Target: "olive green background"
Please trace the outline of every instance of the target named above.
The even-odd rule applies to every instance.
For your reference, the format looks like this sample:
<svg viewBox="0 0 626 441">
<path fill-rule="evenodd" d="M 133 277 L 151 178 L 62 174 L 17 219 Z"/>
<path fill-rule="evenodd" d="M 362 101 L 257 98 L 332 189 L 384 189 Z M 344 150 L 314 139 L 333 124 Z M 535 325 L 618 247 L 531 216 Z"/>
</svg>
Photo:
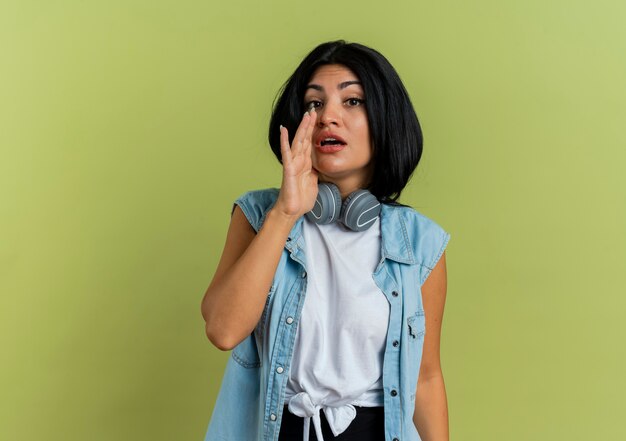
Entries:
<svg viewBox="0 0 626 441">
<path fill-rule="evenodd" d="M 385 54 L 404 80 L 424 129 L 424 156 L 401 200 L 435 220 L 452 235 L 447 254 L 449 284 L 443 332 L 442 353 L 453 440 L 625 440 L 625 331 L 626 161 L 626 5 L 618 1 L 531 1 L 346 2 L 66 1 L 0 1 L 0 440 L 203 440 L 228 354 L 213 348 L 205 337 L 200 302 L 222 252 L 232 201 L 246 190 L 280 185 L 280 167 L 267 146 L 267 126 L 274 95 L 299 62 L 319 42 L 341 38 L 370 45 Z"/>
</svg>

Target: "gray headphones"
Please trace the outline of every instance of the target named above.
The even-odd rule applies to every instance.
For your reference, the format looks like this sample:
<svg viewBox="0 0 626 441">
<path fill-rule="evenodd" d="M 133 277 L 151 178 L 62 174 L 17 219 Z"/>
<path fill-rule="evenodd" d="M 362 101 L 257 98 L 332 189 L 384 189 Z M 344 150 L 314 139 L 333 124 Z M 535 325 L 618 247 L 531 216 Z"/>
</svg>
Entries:
<svg viewBox="0 0 626 441">
<path fill-rule="evenodd" d="M 307 219 L 318 224 L 329 224 L 338 220 L 349 229 L 353 231 L 362 231 L 367 229 L 373 224 L 380 213 L 381 209 L 380 202 L 369 191 L 362 189 L 356 190 L 349 195 L 342 204 L 341 197 L 339 190 L 334 184 L 322 182 L 318 184 L 318 194 L 313 209 L 306 214 Z"/>
</svg>

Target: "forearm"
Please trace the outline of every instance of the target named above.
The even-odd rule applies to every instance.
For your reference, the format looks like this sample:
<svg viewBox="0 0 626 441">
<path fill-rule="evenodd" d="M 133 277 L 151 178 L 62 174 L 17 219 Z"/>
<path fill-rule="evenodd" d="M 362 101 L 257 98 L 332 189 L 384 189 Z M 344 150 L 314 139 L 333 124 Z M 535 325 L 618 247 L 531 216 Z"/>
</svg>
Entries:
<svg viewBox="0 0 626 441">
<path fill-rule="evenodd" d="M 202 311 L 206 321 L 207 336 L 219 348 L 225 350 L 231 349 L 251 333 L 261 316 L 268 292 L 290 231 L 296 221 L 270 209 L 262 227 L 243 254 L 239 258 L 218 280 L 214 280 L 208 289 L 202 304 Z"/>
<path fill-rule="evenodd" d="M 449 441 L 449 435 L 448 416 L 447 401 L 444 381 L 442 373 L 425 378 L 419 378 L 415 402 L 415 408 L 413 420 L 420 436 L 423 441 Z"/>
</svg>

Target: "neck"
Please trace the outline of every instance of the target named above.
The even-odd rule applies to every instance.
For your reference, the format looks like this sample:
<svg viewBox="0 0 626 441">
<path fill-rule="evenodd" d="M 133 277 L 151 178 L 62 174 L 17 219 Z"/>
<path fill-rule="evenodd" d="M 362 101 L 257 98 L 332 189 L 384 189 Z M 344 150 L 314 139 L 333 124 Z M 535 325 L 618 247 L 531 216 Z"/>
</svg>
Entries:
<svg viewBox="0 0 626 441">
<path fill-rule="evenodd" d="M 319 182 L 324 182 L 331 183 L 336 185 L 340 193 L 342 201 L 349 195 L 353 192 L 359 189 L 366 188 L 361 182 L 346 182 L 345 180 L 331 179 L 325 179 L 320 176 Z"/>
<path fill-rule="evenodd" d="M 342 202 L 349 195 L 353 192 L 359 189 L 364 189 L 367 187 L 367 183 L 370 179 L 368 174 L 368 177 L 360 176 L 332 177 L 324 175 L 320 173 L 318 176 L 320 182 L 324 182 L 331 183 L 337 186 L 339 190 L 341 196 Z"/>
</svg>

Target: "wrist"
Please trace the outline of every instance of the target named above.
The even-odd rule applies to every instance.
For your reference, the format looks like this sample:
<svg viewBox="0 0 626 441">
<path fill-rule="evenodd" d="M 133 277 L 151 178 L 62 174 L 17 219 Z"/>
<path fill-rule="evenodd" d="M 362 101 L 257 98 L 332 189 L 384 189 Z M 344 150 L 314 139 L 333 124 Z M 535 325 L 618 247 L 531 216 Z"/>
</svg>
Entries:
<svg viewBox="0 0 626 441">
<path fill-rule="evenodd" d="M 274 205 L 269 211 L 267 215 L 268 220 L 270 220 L 285 229 L 287 234 L 289 233 L 297 221 L 301 216 L 297 215 L 291 215 L 286 213 Z"/>
</svg>

